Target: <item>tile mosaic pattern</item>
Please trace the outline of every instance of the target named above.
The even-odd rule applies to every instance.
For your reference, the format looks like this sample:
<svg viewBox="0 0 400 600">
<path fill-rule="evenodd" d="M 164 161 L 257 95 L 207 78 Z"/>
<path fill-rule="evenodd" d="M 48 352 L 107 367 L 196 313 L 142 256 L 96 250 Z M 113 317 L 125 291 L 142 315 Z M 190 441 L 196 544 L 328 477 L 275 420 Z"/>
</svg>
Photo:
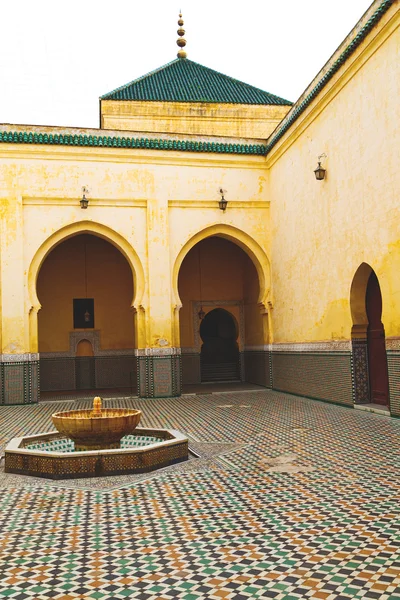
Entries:
<svg viewBox="0 0 400 600">
<path fill-rule="evenodd" d="M 391 414 L 395 416 L 400 417 L 400 351 L 396 350 L 391 350 L 387 352 L 388 366 L 389 383 L 390 397 L 390 406 Z"/>
<path fill-rule="evenodd" d="M 73 441 L 67 438 L 60 438 L 46 442 L 26 444 L 26 448 L 33 450 L 38 450 L 52 452 L 75 452 L 75 445 Z M 158 442 L 163 442 L 162 438 L 148 436 L 128 435 L 121 439 L 120 446 L 122 448 L 143 447 Z"/>
<path fill-rule="evenodd" d="M 354 402 L 357 404 L 364 404 L 370 402 L 369 376 L 368 367 L 368 348 L 366 339 L 352 339 L 352 355 L 353 377 L 353 390 Z"/>
<path fill-rule="evenodd" d="M 300 350 L 301 343 L 298 351 L 272 351 L 272 387 L 276 390 L 299 395 L 307 395 L 308 397 L 350 406 L 354 403 L 353 396 L 351 362 L 351 353 L 338 351 L 313 352 Z"/>
<path fill-rule="evenodd" d="M 142 426 L 175 428 L 189 434 L 192 446 L 203 458 L 190 460 L 188 471 L 167 469 L 146 479 L 110 478 L 109 487 L 79 489 L 70 482 L 38 483 L 18 476 L 2 479 L 0 494 L 0 598 L 47 600 L 133 598 L 142 600 L 203 599 L 243 600 L 251 598 L 346 600 L 355 598 L 385 600 L 400 599 L 400 420 L 268 391 L 199 396 L 158 400 L 117 399 L 113 405 L 139 407 L 143 413 Z M 0 408 L 2 445 L 12 436 L 45 431 L 49 426 L 51 413 L 59 409 L 60 403 Z M 85 408 L 86 401 L 62 403 L 63 409 Z"/>
</svg>

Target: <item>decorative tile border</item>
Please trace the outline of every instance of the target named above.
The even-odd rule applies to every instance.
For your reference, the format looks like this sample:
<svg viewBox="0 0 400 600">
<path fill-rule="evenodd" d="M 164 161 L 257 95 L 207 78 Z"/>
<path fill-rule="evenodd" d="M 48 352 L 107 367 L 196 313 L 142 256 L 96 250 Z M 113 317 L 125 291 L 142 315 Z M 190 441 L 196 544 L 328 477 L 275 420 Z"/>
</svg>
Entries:
<svg viewBox="0 0 400 600">
<path fill-rule="evenodd" d="M 400 337 L 394 337 L 390 338 L 386 338 L 385 342 L 386 344 L 386 350 L 389 351 L 400 351 Z"/>
<path fill-rule="evenodd" d="M 245 345 L 244 347 L 244 351 L 258 351 L 256 352 L 263 351 L 267 351 L 267 352 L 271 351 L 272 347 L 272 345 L 270 344 L 265 344 L 263 345 Z"/>
<path fill-rule="evenodd" d="M 151 348 L 135 349 L 134 352 L 135 356 L 162 357 L 181 355 L 181 348 L 177 347 L 169 347 L 167 348 Z"/>
<path fill-rule="evenodd" d="M 7 363 L 33 362 L 38 361 L 39 359 L 39 353 L 25 353 L 21 354 L 0 354 L 0 362 Z"/>
<path fill-rule="evenodd" d="M 181 354 L 199 354 L 198 348 L 196 347 L 182 347 L 181 350 Z"/>
<path fill-rule="evenodd" d="M 269 349 L 274 352 L 351 352 L 351 341 L 344 341 L 317 342 L 301 343 L 286 343 L 270 344 Z"/>
</svg>

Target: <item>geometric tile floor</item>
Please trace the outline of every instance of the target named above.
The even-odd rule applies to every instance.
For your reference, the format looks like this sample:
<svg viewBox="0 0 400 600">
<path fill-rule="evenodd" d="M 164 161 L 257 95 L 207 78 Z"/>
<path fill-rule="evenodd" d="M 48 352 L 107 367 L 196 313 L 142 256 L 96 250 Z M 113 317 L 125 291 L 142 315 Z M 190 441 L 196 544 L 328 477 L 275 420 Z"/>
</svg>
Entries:
<svg viewBox="0 0 400 600">
<path fill-rule="evenodd" d="M 269 391 L 208 395 L 159 400 L 117 399 L 104 405 L 141 408 L 143 415 L 140 426 L 174 428 L 186 433 L 200 457 L 150 475 L 59 482 L 2 474 L 0 480 L 0 598 L 46 600 L 133 598 L 143 600 L 201 599 L 240 600 L 251 598 L 346 600 L 356 598 L 381 600 L 400 599 L 400 420 Z M 45 403 L 35 406 L 0 407 L 1 446 L 12 437 L 51 430 L 51 412 L 89 407 L 88 401 Z"/>
</svg>

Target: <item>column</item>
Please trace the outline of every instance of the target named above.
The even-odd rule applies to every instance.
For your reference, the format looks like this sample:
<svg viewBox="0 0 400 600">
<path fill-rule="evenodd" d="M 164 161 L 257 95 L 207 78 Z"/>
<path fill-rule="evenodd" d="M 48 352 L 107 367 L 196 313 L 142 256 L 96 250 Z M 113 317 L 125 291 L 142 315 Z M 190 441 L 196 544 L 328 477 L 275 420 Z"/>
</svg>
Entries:
<svg viewBox="0 0 400 600">
<path fill-rule="evenodd" d="M 147 203 L 147 270 L 149 297 L 149 306 L 146 317 L 146 327 L 147 347 L 137 349 L 138 363 L 138 394 L 142 397 L 164 397 L 179 396 L 181 392 L 181 365 L 180 348 L 173 347 L 173 320 L 171 298 L 171 276 L 168 219 L 168 199 L 159 192 L 157 199 L 151 197 Z"/>
<path fill-rule="evenodd" d="M 1 199 L 1 237 L 0 260 L 1 282 L 1 350 L 0 375 L 0 404 L 20 404 L 37 402 L 39 395 L 39 367 L 38 354 L 30 354 L 29 341 L 29 327 L 27 311 L 25 309 L 24 293 L 25 277 L 23 259 L 23 209 L 21 196 L 10 196 Z"/>
</svg>

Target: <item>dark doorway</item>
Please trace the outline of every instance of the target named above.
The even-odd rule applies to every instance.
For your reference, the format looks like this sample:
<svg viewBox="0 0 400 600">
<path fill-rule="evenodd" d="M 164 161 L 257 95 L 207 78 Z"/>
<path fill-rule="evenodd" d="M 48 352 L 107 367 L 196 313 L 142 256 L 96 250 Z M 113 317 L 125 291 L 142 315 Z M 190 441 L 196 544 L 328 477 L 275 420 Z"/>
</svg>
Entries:
<svg viewBox="0 0 400 600">
<path fill-rule="evenodd" d="M 228 311 L 218 308 L 209 312 L 202 321 L 200 327 L 200 335 L 203 342 L 201 350 L 201 382 L 224 381 L 240 381 L 240 358 L 237 340 L 238 334 L 236 323 L 232 315 Z"/>
<path fill-rule="evenodd" d="M 373 270 L 369 276 L 366 293 L 366 309 L 368 320 L 367 336 L 368 358 L 370 393 L 370 398 L 371 402 L 387 406 L 389 403 L 389 396 L 388 373 L 384 326 L 381 320 L 382 312 L 382 298 L 379 283 L 376 275 Z"/>
</svg>

